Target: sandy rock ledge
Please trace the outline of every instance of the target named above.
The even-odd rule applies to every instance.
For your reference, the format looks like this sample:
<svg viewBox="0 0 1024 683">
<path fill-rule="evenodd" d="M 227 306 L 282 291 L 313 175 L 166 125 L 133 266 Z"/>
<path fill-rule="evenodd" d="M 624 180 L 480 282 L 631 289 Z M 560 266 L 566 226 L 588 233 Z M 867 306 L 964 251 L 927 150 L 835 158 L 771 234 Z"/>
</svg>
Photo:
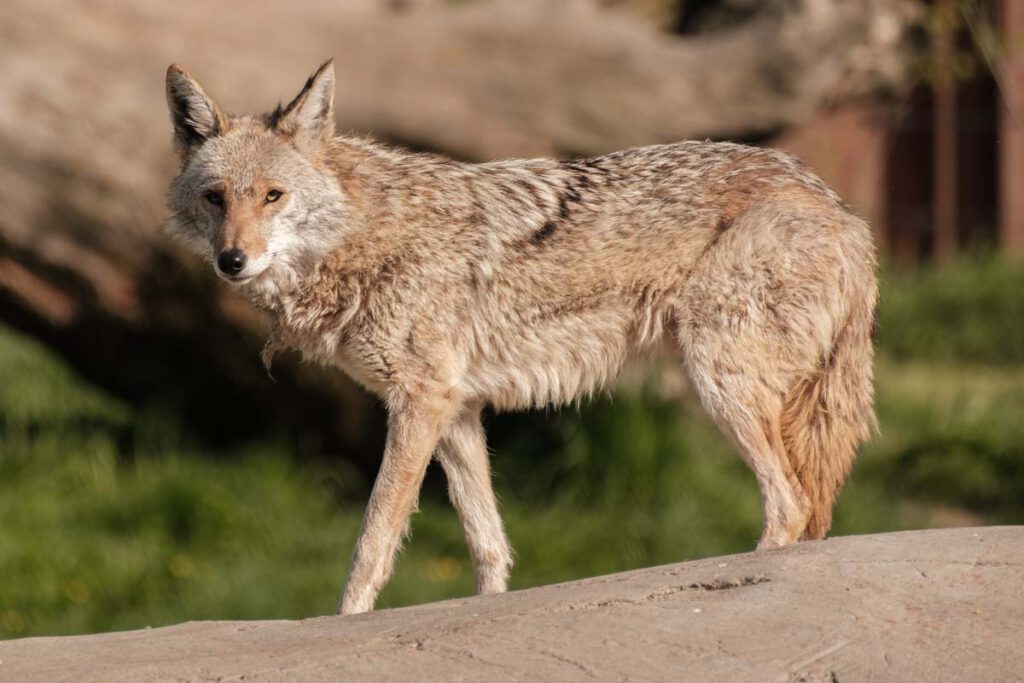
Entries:
<svg viewBox="0 0 1024 683">
<path fill-rule="evenodd" d="M 0 643 L 0 681 L 312 680 L 717 680 L 740 681 L 955 680 L 1018 680 L 1024 673 L 1024 527 L 990 527 L 908 532 L 832 539 L 775 551 L 720 557 L 486 597 L 456 600 L 347 618 L 326 617 L 301 621 L 193 622 L 165 628 L 77 637 L 24 639 Z"/>
</svg>

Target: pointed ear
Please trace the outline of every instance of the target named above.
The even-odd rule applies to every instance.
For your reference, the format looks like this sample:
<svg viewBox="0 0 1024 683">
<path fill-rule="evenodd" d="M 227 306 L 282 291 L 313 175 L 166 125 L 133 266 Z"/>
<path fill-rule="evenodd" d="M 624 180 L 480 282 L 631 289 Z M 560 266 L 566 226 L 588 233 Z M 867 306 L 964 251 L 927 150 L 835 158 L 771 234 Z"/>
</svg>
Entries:
<svg viewBox="0 0 1024 683">
<path fill-rule="evenodd" d="M 183 153 L 210 138 L 226 131 L 228 126 L 227 118 L 190 74 L 177 64 L 172 64 L 168 69 L 166 79 L 166 95 L 174 129 L 176 148 Z"/>
<path fill-rule="evenodd" d="M 326 139 L 334 134 L 333 101 L 335 88 L 333 59 L 325 61 L 307 81 L 301 92 L 283 109 L 275 114 L 276 127 L 279 132 L 288 135 L 302 134 L 312 139 Z"/>
</svg>

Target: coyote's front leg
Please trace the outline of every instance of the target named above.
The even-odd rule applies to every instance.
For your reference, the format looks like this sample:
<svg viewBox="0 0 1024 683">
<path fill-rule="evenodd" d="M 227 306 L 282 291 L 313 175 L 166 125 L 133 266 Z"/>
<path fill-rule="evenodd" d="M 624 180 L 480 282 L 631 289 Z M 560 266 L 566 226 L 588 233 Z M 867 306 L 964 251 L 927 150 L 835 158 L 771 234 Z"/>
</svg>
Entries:
<svg viewBox="0 0 1024 683">
<path fill-rule="evenodd" d="M 432 395 L 428 400 L 422 396 L 400 398 L 389 401 L 390 409 L 387 440 L 383 460 L 366 511 L 356 546 L 350 571 L 338 608 L 339 614 L 352 614 L 370 611 L 380 590 L 391 575 L 394 558 L 416 503 L 426 468 L 441 434 L 458 406 L 450 392 L 443 396 Z"/>
<path fill-rule="evenodd" d="M 462 523 L 474 567 L 476 592 L 480 594 L 505 592 L 513 555 L 505 534 L 492 487 L 488 456 L 484 433 L 480 418 L 480 409 L 478 405 L 472 410 L 466 410 L 452 420 L 442 437 L 436 454 L 445 471 L 449 482 L 449 495 Z"/>
</svg>

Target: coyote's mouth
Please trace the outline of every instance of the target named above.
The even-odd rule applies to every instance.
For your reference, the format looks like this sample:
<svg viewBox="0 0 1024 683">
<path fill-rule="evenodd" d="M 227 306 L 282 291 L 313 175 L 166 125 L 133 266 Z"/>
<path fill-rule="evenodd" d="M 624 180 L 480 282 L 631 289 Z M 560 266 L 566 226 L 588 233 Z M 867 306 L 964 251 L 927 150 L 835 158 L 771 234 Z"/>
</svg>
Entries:
<svg viewBox="0 0 1024 683">
<path fill-rule="evenodd" d="M 268 270 L 266 266 L 255 272 L 244 272 L 236 275 L 226 274 L 216 268 L 214 269 L 217 275 L 223 280 L 234 286 L 240 286 L 251 282 L 261 276 Z"/>
</svg>

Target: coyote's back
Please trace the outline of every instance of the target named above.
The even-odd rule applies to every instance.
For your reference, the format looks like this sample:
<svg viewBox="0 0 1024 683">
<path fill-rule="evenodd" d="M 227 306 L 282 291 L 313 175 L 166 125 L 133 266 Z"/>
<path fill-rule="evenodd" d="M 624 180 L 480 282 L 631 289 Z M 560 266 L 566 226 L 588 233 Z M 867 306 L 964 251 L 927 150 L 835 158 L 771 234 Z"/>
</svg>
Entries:
<svg viewBox="0 0 1024 683">
<path fill-rule="evenodd" d="M 635 149 L 583 161 L 517 160 L 476 165 L 389 149 L 367 140 L 334 136 L 332 117 L 333 69 L 326 63 L 291 103 L 264 117 L 226 117 L 185 72 L 173 66 L 168 74 L 168 96 L 183 164 L 171 192 L 173 230 L 212 262 L 219 273 L 266 311 L 275 330 L 267 352 L 288 345 L 344 371 L 386 400 L 390 414 L 388 443 L 340 608 L 345 612 L 368 610 L 387 577 L 428 460 L 435 454 L 449 476 L 451 497 L 464 525 L 480 592 L 504 591 L 512 559 L 489 481 L 480 412 L 487 404 L 502 409 L 566 403 L 612 383 L 625 359 L 670 345 L 678 349 L 703 403 L 754 472 L 760 486 L 764 518 L 761 548 L 825 535 L 833 503 L 858 449 L 873 428 L 871 327 L 876 303 L 875 254 L 870 229 L 794 157 L 775 151 L 722 143 L 690 142 Z"/>
</svg>

